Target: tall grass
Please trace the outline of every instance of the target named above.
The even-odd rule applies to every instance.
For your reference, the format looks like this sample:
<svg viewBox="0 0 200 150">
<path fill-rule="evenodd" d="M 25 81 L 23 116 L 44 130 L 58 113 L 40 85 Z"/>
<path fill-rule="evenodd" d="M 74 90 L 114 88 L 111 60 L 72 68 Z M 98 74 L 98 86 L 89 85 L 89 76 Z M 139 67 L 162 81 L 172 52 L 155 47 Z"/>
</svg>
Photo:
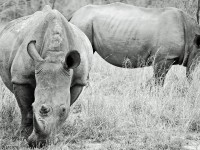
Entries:
<svg viewBox="0 0 200 150">
<path fill-rule="evenodd" d="M 81 95 L 77 102 L 72 106 L 70 115 L 60 133 L 54 138 L 54 142 L 46 148 L 51 149 L 60 149 L 64 148 L 75 149 L 94 149 L 96 145 L 100 149 L 111 150 L 122 149 L 126 150 L 137 149 L 150 149 L 154 150 L 161 149 L 181 149 L 192 140 L 196 141 L 199 138 L 194 133 L 199 130 L 200 124 L 198 124 L 199 120 L 199 109 L 200 103 L 199 99 L 200 91 L 199 86 L 200 82 L 199 75 L 199 68 L 194 74 L 194 80 L 189 84 L 185 76 L 185 68 L 181 66 L 173 66 L 167 77 L 164 87 L 145 87 L 144 84 L 152 75 L 152 68 L 125 69 L 114 67 L 107 63 L 96 54 L 94 55 L 94 64 L 90 76 L 90 83 Z M 1 148 L 10 147 L 14 147 L 28 149 L 27 143 L 13 133 L 18 129 L 20 121 L 20 113 L 13 95 L 9 92 L 1 82 L 1 96 L 0 123 L 1 127 L 0 144 Z"/>
<path fill-rule="evenodd" d="M 190 85 L 185 76 L 185 68 L 178 66 L 172 68 L 167 77 L 164 87 L 151 87 L 151 89 L 142 85 L 150 78 L 149 72 L 153 72 L 151 68 L 143 68 L 131 70 L 118 68 L 112 66 L 104 62 L 100 58 L 95 57 L 94 67 L 92 72 L 91 85 L 87 90 L 92 98 L 88 98 L 87 93 L 81 98 L 84 102 L 83 107 L 84 108 L 83 112 L 86 117 L 86 121 L 82 128 L 85 136 L 90 131 L 91 138 L 94 142 L 98 141 L 103 142 L 105 147 L 112 146 L 116 149 L 115 145 L 121 149 L 163 149 L 182 148 L 186 141 L 190 131 L 192 131 L 198 126 L 197 122 L 199 114 L 199 80 L 198 72 L 194 72 L 194 80 Z"/>
</svg>

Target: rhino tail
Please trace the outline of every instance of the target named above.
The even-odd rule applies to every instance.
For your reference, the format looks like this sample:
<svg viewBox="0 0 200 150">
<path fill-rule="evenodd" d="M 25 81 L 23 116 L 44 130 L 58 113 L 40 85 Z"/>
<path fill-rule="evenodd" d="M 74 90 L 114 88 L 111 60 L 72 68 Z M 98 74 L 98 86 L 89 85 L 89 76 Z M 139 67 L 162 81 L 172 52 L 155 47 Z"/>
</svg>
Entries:
<svg viewBox="0 0 200 150">
<path fill-rule="evenodd" d="M 187 13 L 186 15 L 182 10 L 181 13 L 181 18 L 183 19 L 182 24 L 183 22 L 183 26 L 184 40 L 184 48 L 183 59 L 182 64 L 183 66 L 187 66 L 189 55 L 189 37 L 187 36 L 191 36 L 187 33 L 189 32 L 189 28 L 188 30 L 189 27 L 187 23 L 188 19 L 186 17 Z"/>
</svg>

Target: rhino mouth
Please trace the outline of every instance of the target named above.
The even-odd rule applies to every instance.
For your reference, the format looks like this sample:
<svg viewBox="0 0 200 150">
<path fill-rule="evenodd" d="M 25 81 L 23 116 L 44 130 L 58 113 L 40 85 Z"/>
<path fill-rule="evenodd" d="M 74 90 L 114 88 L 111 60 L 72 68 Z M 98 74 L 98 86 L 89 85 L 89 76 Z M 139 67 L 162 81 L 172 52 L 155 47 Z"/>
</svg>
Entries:
<svg viewBox="0 0 200 150">
<path fill-rule="evenodd" d="M 38 138 L 37 134 L 33 133 L 29 136 L 28 141 L 28 143 L 29 147 L 34 148 L 38 147 L 36 148 L 42 148 L 43 147 L 48 143 L 50 142 L 46 139 L 38 139 Z"/>
<path fill-rule="evenodd" d="M 28 143 L 30 147 L 42 147 L 46 145 L 46 143 L 48 143 L 49 136 L 49 132 L 48 132 L 45 120 L 39 117 L 36 117 L 35 113 L 33 116 L 33 127 L 34 127 L 32 132 L 30 136 L 28 138 Z"/>
</svg>

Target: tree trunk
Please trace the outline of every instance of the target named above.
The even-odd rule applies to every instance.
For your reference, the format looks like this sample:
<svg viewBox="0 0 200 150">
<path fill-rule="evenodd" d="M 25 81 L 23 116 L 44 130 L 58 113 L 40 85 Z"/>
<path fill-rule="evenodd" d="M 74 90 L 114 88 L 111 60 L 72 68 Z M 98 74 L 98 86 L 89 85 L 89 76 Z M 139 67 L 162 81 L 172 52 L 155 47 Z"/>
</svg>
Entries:
<svg viewBox="0 0 200 150">
<path fill-rule="evenodd" d="M 52 9 L 54 9 L 56 0 L 52 0 Z"/>
<path fill-rule="evenodd" d="M 32 5 L 31 4 L 31 0 L 26 0 L 27 5 L 27 9 L 26 14 L 29 15 L 33 13 Z"/>
<path fill-rule="evenodd" d="M 200 0 L 198 0 L 197 12 L 196 14 L 198 25 L 199 23 L 199 17 L 200 5 Z"/>
</svg>

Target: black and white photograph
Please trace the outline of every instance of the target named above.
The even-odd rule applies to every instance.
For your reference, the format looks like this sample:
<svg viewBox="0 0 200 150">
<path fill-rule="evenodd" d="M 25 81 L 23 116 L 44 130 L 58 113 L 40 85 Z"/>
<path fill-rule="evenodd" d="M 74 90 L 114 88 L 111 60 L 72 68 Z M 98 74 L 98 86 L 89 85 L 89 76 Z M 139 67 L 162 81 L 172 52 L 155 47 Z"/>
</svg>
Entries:
<svg viewBox="0 0 200 150">
<path fill-rule="evenodd" d="M 200 0 L 0 0 L 0 150 L 200 150 L 200 13 Z"/>
</svg>

